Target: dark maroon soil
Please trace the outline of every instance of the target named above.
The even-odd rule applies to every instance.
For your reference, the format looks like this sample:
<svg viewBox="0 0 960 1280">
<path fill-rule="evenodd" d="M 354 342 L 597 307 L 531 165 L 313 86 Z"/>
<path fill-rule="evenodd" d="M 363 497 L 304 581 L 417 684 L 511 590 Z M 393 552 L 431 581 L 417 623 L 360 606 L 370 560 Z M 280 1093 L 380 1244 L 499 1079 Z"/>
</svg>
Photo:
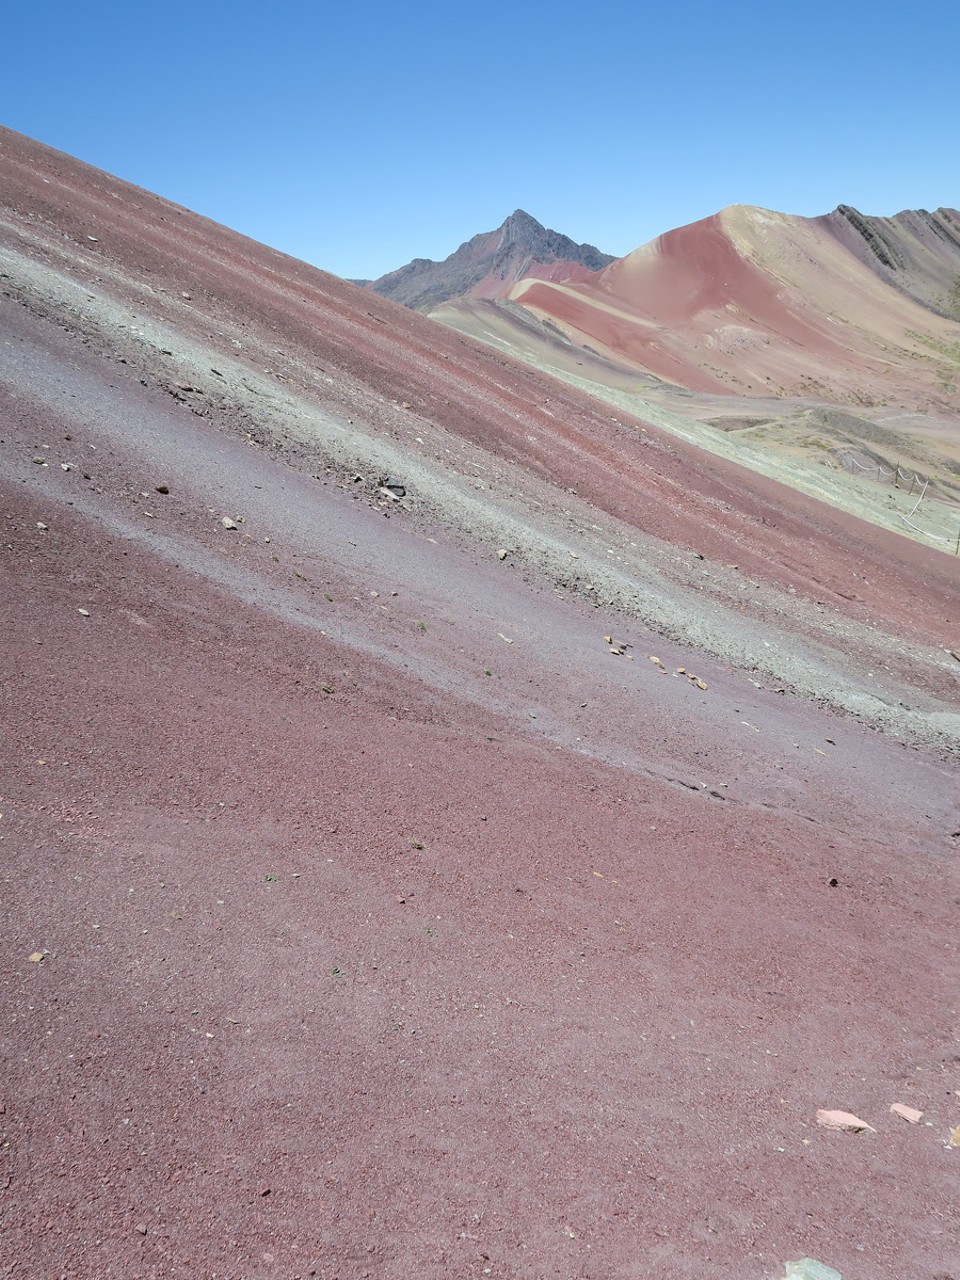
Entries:
<svg viewBox="0 0 960 1280">
<path fill-rule="evenodd" d="M 670 641 L 531 574 L 514 574 L 432 518 L 352 500 L 333 474 L 318 484 L 304 449 L 251 447 L 230 405 L 177 403 L 148 363 L 123 365 L 92 324 L 50 315 L 13 280 L 0 309 L 0 555 L 2 598 L 0 789 L 0 1269 L 10 1277 L 384 1277 L 781 1277 L 784 1260 L 812 1254 L 851 1280 L 956 1278 L 959 1104 L 956 775 L 944 755 L 913 748 Z M 626 498 L 603 482 L 616 460 L 581 446 L 604 416 L 587 402 L 407 313 L 170 209 L 191 231 L 152 237 L 160 203 L 4 133 L 0 164 L 6 206 L 73 233 L 110 212 L 125 237 L 110 264 L 169 278 L 190 258 L 194 294 L 211 281 L 205 313 L 183 308 L 184 343 L 245 309 L 251 344 L 305 345 L 311 321 L 279 295 L 301 276 L 315 313 L 312 343 L 346 405 L 371 425 L 415 374 L 427 429 L 472 435 L 561 489 L 568 465 L 599 514 Z M 836 585 L 863 574 L 864 597 L 835 605 L 909 643 L 955 641 L 956 580 L 951 563 L 752 477 L 768 520 L 748 520 L 737 470 L 655 437 L 659 467 L 643 502 L 639 463 L 629 499 L 680 545 L 725 548 L 782 583 L 786 558 Z M 572 426 L 535 455 L 525 437 L 536 397 L 567 405 Z M 816 1127 L 817 1108 L 851 1109 L 878 1131 L 849 1136 Z M 277 266 L 277 292 L 224 268 L 220 253 Z M 37 205 L 26 172 L 77 183 L 68 202 Z M 689 507 L 651 507 L 682 452 Z M 648 653 L 702 676 L 705 691 L 647 661 Z M 604 633 L 632 640 L 634 661 L 609 655 Z M 925 1111 L 916 1127 L 888 1113 L 898 1100 Z M 102 268 L 100 288 L 115 297 L 133 285 Z"/>
</svg>

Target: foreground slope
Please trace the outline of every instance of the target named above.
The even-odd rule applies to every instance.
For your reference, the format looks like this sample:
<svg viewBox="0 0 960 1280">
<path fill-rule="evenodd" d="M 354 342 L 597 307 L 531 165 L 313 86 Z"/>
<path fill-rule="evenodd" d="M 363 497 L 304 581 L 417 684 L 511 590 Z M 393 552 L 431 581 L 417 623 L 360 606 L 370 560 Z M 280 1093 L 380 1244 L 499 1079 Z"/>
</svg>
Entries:
<svg viewBox="0 0 960 1280">
<path fill-rule="evenodd" d="M 955 931 L 956 572 L 953 560 L 869 527 L 633 420 L 612 421 L 593 401 L 422 319 L 14 135 L 0 133 L 0 488 L 4 521 L 3 759 L 2 1227 L 14 1274 L 295 1276 L 608 1275 L 780 1275 L 785 1257 L 813 1253 L 851 1277 L 948 1274 L 958 1180 Z M 853 1138 L 816 1127 L 817 1107 L 855 1109 L 878 1131 Z M 886 1110 L 896 1100 L 920 1106 L 931 1126 L 907 1126 Z M 616 657 L 604 634 L 634 646 Z"/>
</svg>

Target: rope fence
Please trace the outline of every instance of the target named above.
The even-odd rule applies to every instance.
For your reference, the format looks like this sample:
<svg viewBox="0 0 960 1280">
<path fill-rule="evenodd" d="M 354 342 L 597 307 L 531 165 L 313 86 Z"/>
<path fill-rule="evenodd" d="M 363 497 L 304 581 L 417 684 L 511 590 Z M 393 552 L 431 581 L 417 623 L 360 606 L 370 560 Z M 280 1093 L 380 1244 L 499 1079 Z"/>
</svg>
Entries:
<svg viewBox="0 0 960 1280">
<path fill-rule="evenodd" d="M 842 465 L 871 475 L 876 472 L 876 482 L 890 481 L 895 487 L 899 487 L 898 482 L 911 482 L 907 495 L 911 497 L 916 487 L 920 485 L 920 491 L 916 501 L 907 515 L 899 514 L 901 521 L 913 530 L 931 541 L 948 545 L 954 545 L 954 539 L 932 533 L 915 524 L 910 518 L 916 514 L 931 485 L 931 478 L 921 476 L 915 472 L 904 471 L 898 462 L 892 469 L 878 462 L 863 463 L 851 454 L 844 453 L 841 457 Z M 955 507 L 956 503 L 947 496 L 933 493 L 930 498 Z M 955 555 L 960 555 L 960 530 L 953 550 Z"/>
</svg>

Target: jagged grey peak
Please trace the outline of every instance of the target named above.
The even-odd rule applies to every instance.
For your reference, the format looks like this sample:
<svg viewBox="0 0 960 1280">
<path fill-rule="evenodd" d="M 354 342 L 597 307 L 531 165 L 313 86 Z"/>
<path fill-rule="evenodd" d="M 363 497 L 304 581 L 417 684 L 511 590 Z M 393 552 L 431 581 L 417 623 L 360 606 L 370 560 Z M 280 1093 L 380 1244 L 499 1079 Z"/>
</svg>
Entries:
<svg viewBox="0 0 960 1280">
<path fill-rule="evenodd" d="M 518 209 L 495 231 L 478 234 L 441 262 L 420 258 L 374 281 L 369 287 L 379 294 L 421 311 L 428 311 L 444 302 L 477 294 L 484 296 L 503 294 L 534 267 L 560 262 L 574 263 L 592 271 L 600 270 L 615 259 L 591 245 L 576 243 L 568 237 L 546 228 L 525 211 Z"/>
</svg>

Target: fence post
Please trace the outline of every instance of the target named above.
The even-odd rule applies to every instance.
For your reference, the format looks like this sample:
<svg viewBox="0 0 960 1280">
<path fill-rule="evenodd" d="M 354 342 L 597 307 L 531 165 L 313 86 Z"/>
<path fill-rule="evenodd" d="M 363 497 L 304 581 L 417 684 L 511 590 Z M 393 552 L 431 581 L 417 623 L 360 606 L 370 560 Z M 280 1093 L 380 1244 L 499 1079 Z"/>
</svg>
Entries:
<svg viewBox="0 0 960 1280">
<path fill-rule="evenodd" d="M 917 502 L 911 510 L 909 514 L 912 516 L 918 508 L 926 492 L 929 483 L 929 479 L 924 482 L 923 488 L 918 497 Z"/>
</svg>

